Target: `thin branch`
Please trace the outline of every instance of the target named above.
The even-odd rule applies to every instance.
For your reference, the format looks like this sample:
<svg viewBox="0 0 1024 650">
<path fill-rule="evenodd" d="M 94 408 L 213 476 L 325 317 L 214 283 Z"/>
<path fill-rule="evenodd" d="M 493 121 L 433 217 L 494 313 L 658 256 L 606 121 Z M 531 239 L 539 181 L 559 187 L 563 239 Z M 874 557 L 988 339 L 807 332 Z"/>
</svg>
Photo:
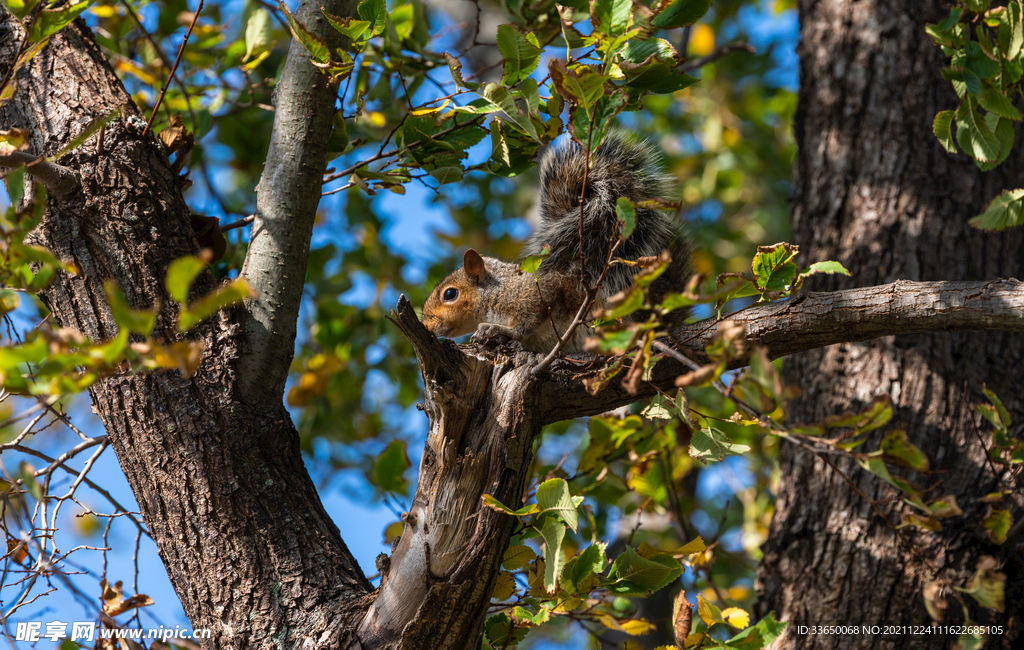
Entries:
<svg viewBox="0 0 1024 650">
<path fill-rule="evenodd" d="M 165 93 L 173 78 L 180 62 L 182 55 L 188 41 L 201 11 L 204 5 L 204 0 L 199 0 L 198 6 L 193 16 L 190 24 L 179 49 L 177 55 L 158 97 L 152 111 L 151 116 L 146 126 L 143 130 L 142 136 L 145 136 L 152 124 L 159 108 L 163 100 Z"/>
<path fill-rule="evenodd" d="M 25 152 L 13 152 L 5 155 L 0 155 L 0 167 L 9 168 L 25 167 L 27 173 L 42 182 L 51 196 L 64 197 L 78 190 L 80 185 L 77 175 L 70 169 L 46 160 L 42 157 Z"/>
<path fill-rule="evenodd" d="M 219 226 L 222 233 L 232 229 L 240 228 L 250 224 L 255 220 L 255 214 L 246 217 L 240 220 L 223 225 Z"/>
<path fill-rule="evenodd" d="M 686 62 L 678 66 L 677 70 L 681 72 L 688 72 L 694 70 L 736 51 L 744 51 L 750 54 L 755 54 L 757 49 L 746 43 L 734 43 L 721 46 L 705 56 L 691 61 Z"/>
</svg>

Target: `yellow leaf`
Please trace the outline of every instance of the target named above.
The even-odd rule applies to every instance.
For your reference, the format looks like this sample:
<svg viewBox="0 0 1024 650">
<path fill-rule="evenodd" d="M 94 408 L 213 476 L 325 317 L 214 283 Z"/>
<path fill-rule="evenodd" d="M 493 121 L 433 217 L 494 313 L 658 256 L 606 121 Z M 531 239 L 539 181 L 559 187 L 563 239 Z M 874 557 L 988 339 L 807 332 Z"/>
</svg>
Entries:
<svg viewBox="0 0 1024 650">
<path fill-rule="evenodd" d="M 252 60 L 243 65 L 242 68 L 244 71 L 249 72 L 253 70 L 261 64 L 265 60 L 269 57 L 271 53 L 270 49 L 264 51 L 258 55 Z"/>
<path fill-rule="evenodd" d="M 655 625 L 643 619 L 628 619 L 630 620 L 622 621 L 618 624 L 623 631 L 632 636 L 637 636 L 647 634 L 655 629 Z"/>
<path fill-rule="evenodd" d="M 721 614 L 726 623 L 738 629 L 745 629 L 749 624 L 749 614 L 745 611 L 739 608 L 731 607 L 722 611 Z"/>
<path fill-rule="evenodd" d="M 204 349 L 204 341 L 186 341 L 182 340 L 167 346 L 153 346 L 153 362 L 157 367 L 178 369 L 184 378 L 188 378 L 192 376 L 201 362 Z"/>
<path fill-rule="evenodd" d="M 718 607 L 704 599 L 702 595 L 698 595 L 698 614 L 708 627 L 710 627 L 717 623 L 723 622 L 722 614 Z"/>
<path fill-rule="evenodd" d="M 384 543 L 390 545 L 394 543 L 395 539 L 399 537 L 403 533 L 405 524 L 401 521 L 396 521 L 389 524 L 384 530 Z"/>
<path fill-rule="evenodd" d="M 501 601 L 511 598 L 516 592 L 516 585 L 515 580 L 512 574 L 506 571 L 500 571 L 497 577 L 494 590 L 492 596 L 493 599 Z"/>
<path fill-rule="evenodd" d="M 14 128 L 9 130 L 0 130 L 0 155 L 5 155 L 25 149 L 28 145 L 26 133 L 23 129 Z"/>
<path fill-rule="evenodd" d="M 437 107 L 416 109 L 410 112 L 412 116 L 418 116 L 432 114 L 437 112 L 441 110 L 447 106 L 450 102 L 450 100 L 445 100 L 445 102 Z"/>
<path fill-rule="evenodd" d="M 90 9 L 91 12 L 98 17 L 103 18 L 108 18 L 118 14 L 118 7 L 115 5 L 93 5 Z"/>
<path fill-rule="evenodd" d="M 694 633 L 688 636 L 685 641 L 684 648 L 691 648 L 696 646 L 700 644 L 703 640 L 705 634 L 697 632 L 699 633 Z"/>
<path fill-rule="evenodd" d="M 158 86 L 159 84 L 155 77 L 130 59 L 118 59 L 114 65 L 115 69 L 121 72 L 134 76 L 144 83 L 151 86 Z"/>
<path fill-rule="evenodd" d="M 706 546 L 701 536 L 698 537 L 681 547 L 672 552 L 673 555 L 688 555 L 702 552 L 706 550 Z"/>
<path fill-rule="evenodd" d="M 699 23 L 692 26 L 688 50 L 689 53 L 696 56 L 704 56 L 710 53 L 715 47 L 715 35 L 713 29 L 708 25 L 704 23 Z"/>
</svg>

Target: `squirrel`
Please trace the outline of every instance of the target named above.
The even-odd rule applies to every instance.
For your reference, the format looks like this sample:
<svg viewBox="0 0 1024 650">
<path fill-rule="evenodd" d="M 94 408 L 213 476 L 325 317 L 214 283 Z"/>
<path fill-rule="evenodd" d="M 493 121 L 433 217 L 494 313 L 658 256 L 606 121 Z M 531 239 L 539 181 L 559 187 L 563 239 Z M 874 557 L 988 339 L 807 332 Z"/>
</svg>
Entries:
<svg viewBox="0 0 1024 650">
<path fill-rule="evenodd" d="M 521 272 L 519 265 L 484 256 L 471 249 L 465 251 L 463 266 L 450 274 L 436 286 L 423 307 L 423 324 L 437 336 L 453 338 L 475 331 L 478 338 L 500 334 L 518 340 L 528 351 L 549 352 L 571 324 L 586 297 L 587 291 L 601 276 L 613 237 L 618 236 L 617 198 L 628 197 L 636 206 L 636 226 L 614 256 L 630 261 L 668 251 L 672 259 L 667 269 L 650 286 L 651 299 L 658 303 L 669 291 L 683 291 L 691 274 L 689 245 L 678 219 L 667 214 L 637 205 L 641 200 L 665 197 L 669 179 L 660 172 L 660 156 L 649 143 L 632 141 L 620 133 L 613 133 L 591 154 L 589 171 L 584 149 L 571 141 L 549 147 L 540 163 L 540 225 L 524 245 L 523 255 L 539 255 L 547 244 L 551 252 L 534 274 Z M 607 270 L 594 306 L 606 307 L 608 298 L 631 286 L 638 268 L 615 263 Z M 579 326 L 562 348 L 569 354 L 582 352 L 585 339 L 593 333 L 589 326 Z M 669 324 L 680 323 L 686 316 L 685 308 L 668 314 Z M 581 192 L 583 221 L 583 259 L 581 265 L 580 228 Z M 632 321 L 646 320 L 648 312 L 637 312 L 625 318 Z"/>
</svg>

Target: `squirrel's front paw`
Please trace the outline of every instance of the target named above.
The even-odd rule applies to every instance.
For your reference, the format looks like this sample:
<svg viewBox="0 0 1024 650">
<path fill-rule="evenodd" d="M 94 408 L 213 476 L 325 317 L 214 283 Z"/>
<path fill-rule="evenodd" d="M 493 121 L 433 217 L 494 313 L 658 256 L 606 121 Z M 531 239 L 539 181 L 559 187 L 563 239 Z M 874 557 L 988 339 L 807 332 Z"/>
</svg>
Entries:
<svg viewBox="0 0 1024 650">
<path fill-rule="evenodd" d="M 501 336 L 503 337 L 514 338 L 512 332 L 506 327 L 498 324 L 490 323 L 480 323 L 471 338 L 471 342 L 478 344 L 482 343 L 490 339 Z"/>
</svg>

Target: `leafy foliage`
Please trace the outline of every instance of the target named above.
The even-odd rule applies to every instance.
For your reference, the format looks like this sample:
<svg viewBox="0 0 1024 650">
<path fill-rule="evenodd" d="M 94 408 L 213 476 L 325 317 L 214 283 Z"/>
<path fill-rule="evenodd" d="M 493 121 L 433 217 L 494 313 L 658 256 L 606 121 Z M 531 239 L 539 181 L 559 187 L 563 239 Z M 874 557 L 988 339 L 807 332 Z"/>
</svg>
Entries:
<svg viewBox="0 0 1024 650">
<path fill-rule="evenodd" d="M 1022 90 L 1021 82 L 1024 71 L 1024 15 L 1020 1 L 1013 0 L 1005 6 L 991 7 L 991 2 L 968 2 L 952 8 L 948 17 L 936 24 L 927 24 L 926 31 L 949 58 L 949 65 L 943 72 L 961 100 L 956 110 L 941 111 L 934 117 L 933 132 L 949 153 L 957 153 L 957 147 L 973 158 L 979 169 L 990 170 L 1003 163 L 1012 152 L 1015 136 L 1014 124 L 1024 117 L 1014 102 Z M 971 225 L 983 230 L 1001 230 L 1024 223 L 1020 202 L 1024 190 L 1008 190 L 996 197 L 985 213 L 969 220 Z"/>
</svg>

